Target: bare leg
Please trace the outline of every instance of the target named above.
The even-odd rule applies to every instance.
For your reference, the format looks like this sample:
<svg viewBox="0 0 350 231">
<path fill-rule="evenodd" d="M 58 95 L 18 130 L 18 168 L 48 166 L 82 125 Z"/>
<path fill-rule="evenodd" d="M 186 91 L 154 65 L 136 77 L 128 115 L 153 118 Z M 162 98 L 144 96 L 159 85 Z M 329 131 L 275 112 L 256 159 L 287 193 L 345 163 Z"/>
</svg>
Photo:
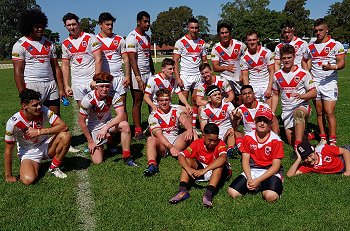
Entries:
<svg viewBox="0 0 350 231">
<path fill-rule="evenodd" d="M 37 179 L 39 170 L 39 163 L 29 159 L 24 159 L 26 160 L 21 161 L 20 172 L 20 179 L 23 183 L 23 184 L 27 185 L 31 184 Z"/>
</svg>

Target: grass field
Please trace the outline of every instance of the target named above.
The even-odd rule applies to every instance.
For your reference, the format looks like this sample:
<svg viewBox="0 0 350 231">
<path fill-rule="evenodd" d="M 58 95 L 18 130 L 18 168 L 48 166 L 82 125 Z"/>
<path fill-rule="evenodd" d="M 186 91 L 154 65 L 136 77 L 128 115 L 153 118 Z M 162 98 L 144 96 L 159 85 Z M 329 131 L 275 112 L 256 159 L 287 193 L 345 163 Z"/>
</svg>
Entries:
<svg viewBox="0 0 350 231">
<path fill-rule="evenodd" d="M 349 207 L 350 178 L 345 178 L 340 175 L 305 175 L 285 180 L 283 194 L 281 200 L 274 204 L 269 204 L 263 201 L 260 195 L 250 195 L 234 200 L 229 197 L 226 192 L 229 182 L 215 195 L 213 209 L 204 209 L 201 203 L 204 188 L 194 188 L 190 191 L 191 199 L 177 205 L 169 205 L 168 200 L 176 193 L 181 169 L 174 158 L 169 157 L 161 160 L 160 173 L 150 178 L 146 178 L 141 174 L 147 165 L 144 142 L 132 143 L 132 152 L 141 167 L 133 168 L 125 166 L 121 160 L 121 155 L 108 156 L 102 165 L 92 165 L 87 155 L 81 153 L 77 155 L 69 154 L 63 163 L 64 169 L 69 178 L 62 180 L 44 174 L 50 163 L 46 162 L 41 167 L 41 177 L 35 185 L 25 186 L 19 182 L 11 184 L 0 179 L 0 230 L 142 230 L 347 230 L 350 224 Z M 338 145 L 350 144 L 350 122 L 348 118 L 350 93 L 349 70 L 350 62 L 347 60 L 347 69 L 340 72 L 339 85 L 340 98 L 338 102 L 336 114 L 338 122 Z M 0 101 L 1 105 L 0 122 L 0 131 L 4 132 L 7 119 L 19 109 L 19 104 L 13 76 L 13 70 L 0 70 Z M 81 134 L 76 124 L 76 107 L 62 107 L 62 119 L 67 122 L 74 137 L 73 143 L 82 150 L 86 144 L 82 143 Z M 282 162 L 286 170 L 292 165 L 291 148 L 285 144 L 285 157 Z M 239 159 L 230 160 L 233 167 L 233 178 L 242 171 Z M 13 162 L 15 176 L 19 173 L 19 161 L 14 155 Z M 143 107 L 143 122 L 147 121 L 146 107 Z M 128 111 L 131 111 L 131 96 L 128 95 Z M 3 134 L 1 137 L 0 150 L 4 150 Z M 3 172 L 3 158 L 0 158 L 0 172 Z M 309 122 L 315 124 L 315 112 Z M 87 200 L 86 195 L 91 196 L 91 201 Z"/>
</svg>

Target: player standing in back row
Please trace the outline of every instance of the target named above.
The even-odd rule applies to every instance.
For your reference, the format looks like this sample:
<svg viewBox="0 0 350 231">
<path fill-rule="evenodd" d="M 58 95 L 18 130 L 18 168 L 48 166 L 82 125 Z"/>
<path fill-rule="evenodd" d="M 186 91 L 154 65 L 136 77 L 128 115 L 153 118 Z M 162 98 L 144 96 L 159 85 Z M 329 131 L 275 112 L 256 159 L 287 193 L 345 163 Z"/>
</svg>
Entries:
<svg viewBox="0 0 350 231">
<path fill-rule="evenodd" d="M 176 41 L 173 54 L 173 59 L 175 62 L 175 76 L 178 83 L 180 87 L 184 89 L 183 93 L 186 98 L 188 98 L 189 92 L 194 90 L 196 85 L 200 83 L 201 79 L 201 75 L 199 69 L 199 65 L 202 63 L 207 63 L 207 53 L 205 47 L 205 42 L 198 37 L 199 29 L 199 24 L 197 19 L 191 18 L 188 22 L 187 26 L 188 30 L 188 34 Z M 196 93 L 192 93 L 193 117 L 192 124 L 195 128 L 198 111 L 197 106 L 195 102 L 196 98 Z M 180 64 L 180 70 L 178 69 Z"/>
</svg>

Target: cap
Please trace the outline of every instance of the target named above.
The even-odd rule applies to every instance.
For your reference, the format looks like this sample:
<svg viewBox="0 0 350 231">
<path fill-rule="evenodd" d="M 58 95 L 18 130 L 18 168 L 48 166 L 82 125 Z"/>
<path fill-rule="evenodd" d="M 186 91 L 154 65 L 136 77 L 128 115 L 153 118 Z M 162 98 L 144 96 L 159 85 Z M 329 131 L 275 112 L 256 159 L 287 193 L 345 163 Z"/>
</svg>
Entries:
<svg viewBox="0 0 350 231">
<path fill-rule="evenodd" d="M 205 92 L 207 96 L 211 96 L 214 92 L 219 91 L 221 92 L 221 89 L 216 85 L 211 85 L 207 87 L 206 92 Z"/>
<path fill-rule="evenodd" d="M 272 113 L 271 109 L 270 109 L 266 107 L 262 107 L 258 109 L 255 115 L 255 118 L 260 117 L 264 117 L 271 121 L 272 121 L 273 117 L 273 113 Z"/>
<path fill-rule="evenodd" d="M 308 156 L 314 152 L 314 148 L 313 147 L 309 142 L 305 141 L 302 142 L 297 145 L 297 151 L 300 155 L 302 160 L 305 160 Z"/>
</svg>

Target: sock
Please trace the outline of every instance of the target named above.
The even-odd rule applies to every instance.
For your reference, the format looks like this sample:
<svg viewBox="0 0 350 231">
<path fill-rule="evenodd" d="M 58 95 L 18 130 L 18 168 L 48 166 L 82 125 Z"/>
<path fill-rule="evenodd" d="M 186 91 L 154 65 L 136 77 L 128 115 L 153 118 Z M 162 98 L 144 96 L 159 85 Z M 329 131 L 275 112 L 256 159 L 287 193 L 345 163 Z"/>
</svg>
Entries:
<svg viewBox="0 0 350 231">
<path fill-rule="evenodd" d="M 196 121 L 198 112 L 198 107 L 192 107 L 193 112 L 192 117 L 192 125 L 195 129 L 196 125 Z"/>
<path fill-rule="evenodd" d="M 142 133 L 142 128 L 140 127 L 135 127 L 134 131 L 135 129 L 135 133 Z"/>
<path fill-rule="evenodd" d="M 321 134 L 319 135 L 321 139 L 326 140 L 327 138 L 326 134 Z"/>
<path fill-rule="evenodd" d="M 303 141 L 299 140 L 295 140 L 294 145 L 294 149 L 296 149 L 298 144 L 299 144 Z"/>
<path fill-rule="evenodd" d="M 330 145 L 336 145 L 337 139 L 338 138 L 334 135 L 330 135 L 329 137 L 329 141 Z"/>
<path fill-rule="evenodd" d="M 122 157 L 124 160 L 128 158 L 130 158 L 131 154 L 130 155 L 130 151 L 124 151 L 123 149 L 122 153 Z"/>
<path fill-rule="evenodd" d="M 212 197 L 215 192 L 216 188 L 215 186 L 209 185 L 207 186 L 207 190 L 205 194 L 207 196 Z"/>
<path fill-rule="evenodd" d="M 147 164 L 150 165 L 152 165 L 157 166 L 157 162 L 154 160 L 148 160 Z"/>
<path fill-rule="evenodd" d="M 182 191 L 186 191 L 188 186 L 188 183 L 183 181 L 181 181 L 179 185 L 179 192 Z"/>
<path fill-rule="evenodd" d="M 53 169 L 60 166 L 62 162 L 62 160 L 58 160 L 55 155 L 54 158 L 52 160 L 50 167 L 50 169 Z"/>
</svg>

